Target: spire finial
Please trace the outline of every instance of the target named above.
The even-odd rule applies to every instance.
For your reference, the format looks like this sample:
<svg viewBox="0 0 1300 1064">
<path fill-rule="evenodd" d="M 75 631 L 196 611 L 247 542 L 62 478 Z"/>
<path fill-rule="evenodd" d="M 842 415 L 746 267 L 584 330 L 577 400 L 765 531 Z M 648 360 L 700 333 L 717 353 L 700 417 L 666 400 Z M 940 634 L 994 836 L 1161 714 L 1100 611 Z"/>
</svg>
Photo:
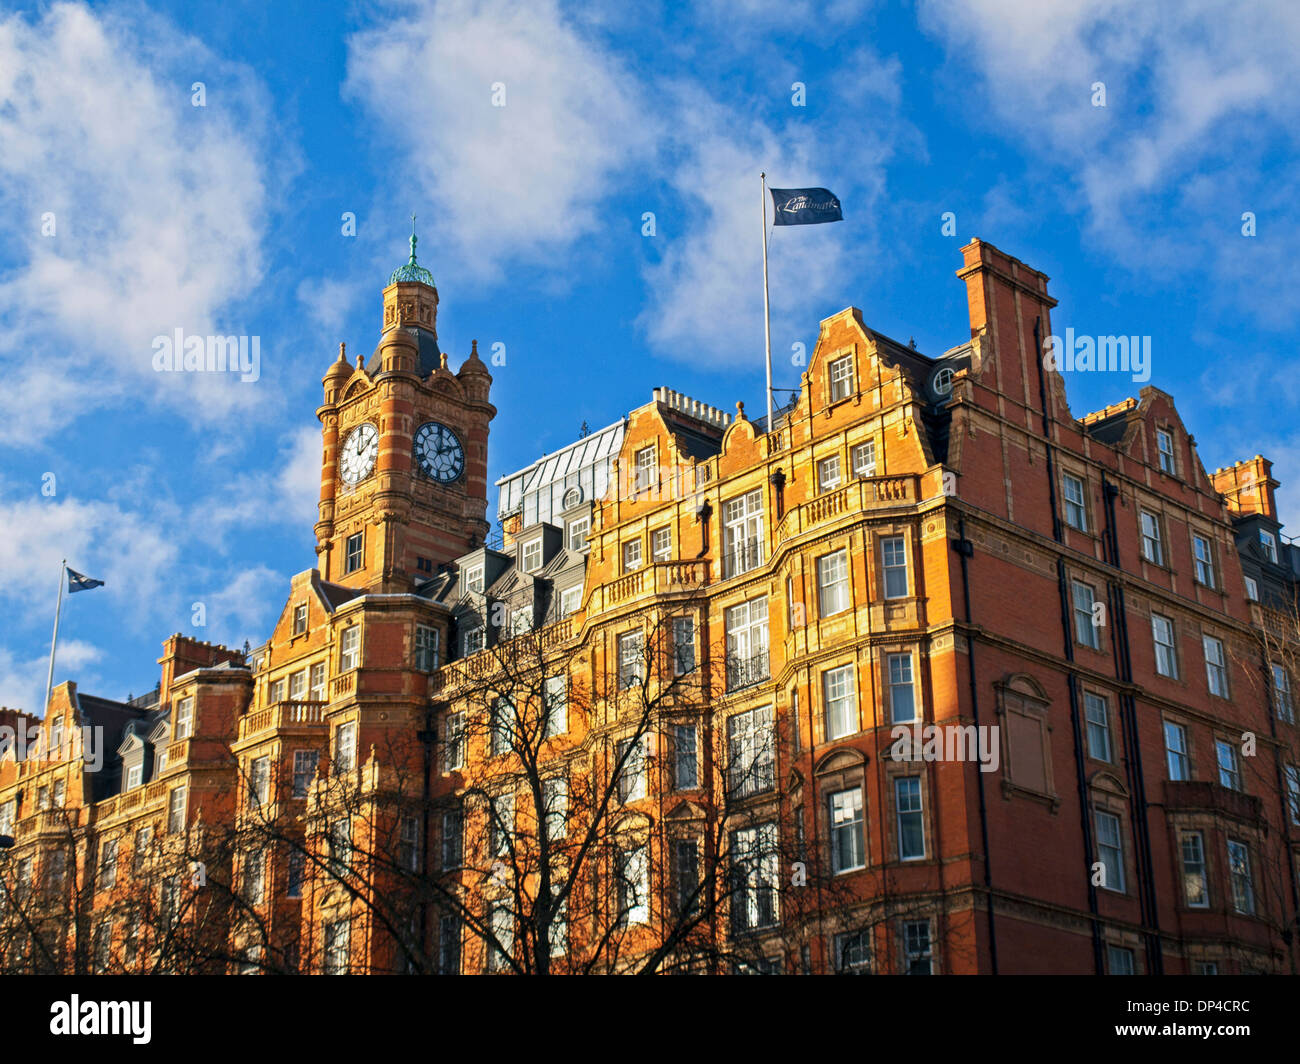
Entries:
<svg viewBox="0 0 1300 1064">
<path fill-rule="evenodd" d="M 416 252 L 417 238 L 415 228 L 416 214 L 413 212 L 411 216 L 412 226 L 412 231 L 410 239 L 410 255 L 409 264 L 416 265 Z"/>
</svg>

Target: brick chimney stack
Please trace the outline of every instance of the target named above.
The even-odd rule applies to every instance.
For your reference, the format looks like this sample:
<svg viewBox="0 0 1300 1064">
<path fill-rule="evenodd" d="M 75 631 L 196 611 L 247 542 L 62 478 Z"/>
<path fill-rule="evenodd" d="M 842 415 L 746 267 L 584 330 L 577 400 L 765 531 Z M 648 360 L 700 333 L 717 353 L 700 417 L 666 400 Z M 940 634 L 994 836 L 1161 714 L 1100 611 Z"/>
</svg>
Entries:
<svg viewBox="0 0 1300 1064">
<path fill-rule="evenodd" d="M 1212 477 L 1213 486 L 1224 498 L 1230 512 L 1241 515 L 1258 514 L 1277 520 L 1274 492 L 1279 483 L 1271 477 L 1272 463 L 1258 454 L 1250 459 L 1237 462 L 1233 466 L 1216 470 Z"/>
</svg>

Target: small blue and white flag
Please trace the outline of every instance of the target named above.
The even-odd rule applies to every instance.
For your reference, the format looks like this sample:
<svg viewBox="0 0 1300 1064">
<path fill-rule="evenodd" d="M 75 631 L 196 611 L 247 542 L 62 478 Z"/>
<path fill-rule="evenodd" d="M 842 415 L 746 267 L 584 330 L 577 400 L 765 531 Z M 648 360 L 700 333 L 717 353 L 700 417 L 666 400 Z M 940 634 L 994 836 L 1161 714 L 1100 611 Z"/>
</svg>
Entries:
<svg viewBox="0 0 1300 1064">
<path fill-rule="evenodd" d="M 843 219 L 840 200 L 826 188 L 778 189 L 772 187 L 771 192 L 774 208 L 773 225 L 793 225 L 816 224 L 839 221 Z"/>
<path fill-rule="evenodd" d="M 104 585 L 104 581 L 91 578 L 68 567 L 68 590 L 70 594 L 81 591 L 93 589 Z"/>
</svg>

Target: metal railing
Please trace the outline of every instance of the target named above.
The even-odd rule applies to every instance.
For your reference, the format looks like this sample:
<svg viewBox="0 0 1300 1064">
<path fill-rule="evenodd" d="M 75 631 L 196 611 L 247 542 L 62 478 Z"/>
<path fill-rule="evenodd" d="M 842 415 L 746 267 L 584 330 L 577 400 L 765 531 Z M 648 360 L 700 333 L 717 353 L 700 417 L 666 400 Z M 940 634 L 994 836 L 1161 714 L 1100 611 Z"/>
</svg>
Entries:
<svg viewBox="0 0 1300 1064">
<path fill-rule="evenodd" d="M 727 691 L 734 691 L 768 679 L 770 674 L 769 665 L 769 652 L 764 650 L 746 657 L 728 655 L 726 661 Z"/>
</svg>

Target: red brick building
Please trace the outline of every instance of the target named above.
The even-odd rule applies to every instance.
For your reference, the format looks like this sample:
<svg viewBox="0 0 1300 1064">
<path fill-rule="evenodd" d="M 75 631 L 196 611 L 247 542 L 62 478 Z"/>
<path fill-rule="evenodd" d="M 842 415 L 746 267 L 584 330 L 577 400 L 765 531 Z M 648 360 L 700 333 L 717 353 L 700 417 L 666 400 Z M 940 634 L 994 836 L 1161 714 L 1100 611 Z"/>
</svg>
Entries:
<svg viewBox="0 0 1300 1064">
<path fill-rule="evenodd" d="M 934 357 L 874 332 L 853 308 L 824 320 L 796 399 L 767 425 L 664 389 L 628 416 L 499 482 L 500 542 L 486 521 L 490 373 L 474 350 L 454 374 L 436 340 L 437 288 L 413 255 L 384 288 L 382 339 L 369 360 L 336 360 L 324 377 L 322 478 L 316 567 L 296 576 L 274 633 L 249 657 L 173 637 L 155 704 L 107 703 L 60 687 L 46 717 L 114 728 L 115 752 L 96 773 L 38 754 L 0 759 L 0 835 L 11 834 L 9 922 L 63 849 L 76 855 L 59 956 L 88 955 L 92 966 L 237 971 L 858 971 L 928 973 L 1215 973 L 1295 971 L 1300 777 L 1288 666 L 1271 647 L 1293 646 L 1294 579 L 1264 459 L 1208 476 L 1169 395 L 1155 388 L 1078 419 L 1067 406 L 1064 376 L 1039 354 L 1053 332 L 1046 276 L 978 240 L 963 249 L 970 336 Z M 101 868 L 127 859 L 143 826 L 156 859 L 122 886 Z M 73 780 L 59 807 L 37 795 L 56 772 Z M 33 934 L 61 924 L 46 908 Z M 34 966 L 29 944 L 7 963 Z"/>
</svg>

